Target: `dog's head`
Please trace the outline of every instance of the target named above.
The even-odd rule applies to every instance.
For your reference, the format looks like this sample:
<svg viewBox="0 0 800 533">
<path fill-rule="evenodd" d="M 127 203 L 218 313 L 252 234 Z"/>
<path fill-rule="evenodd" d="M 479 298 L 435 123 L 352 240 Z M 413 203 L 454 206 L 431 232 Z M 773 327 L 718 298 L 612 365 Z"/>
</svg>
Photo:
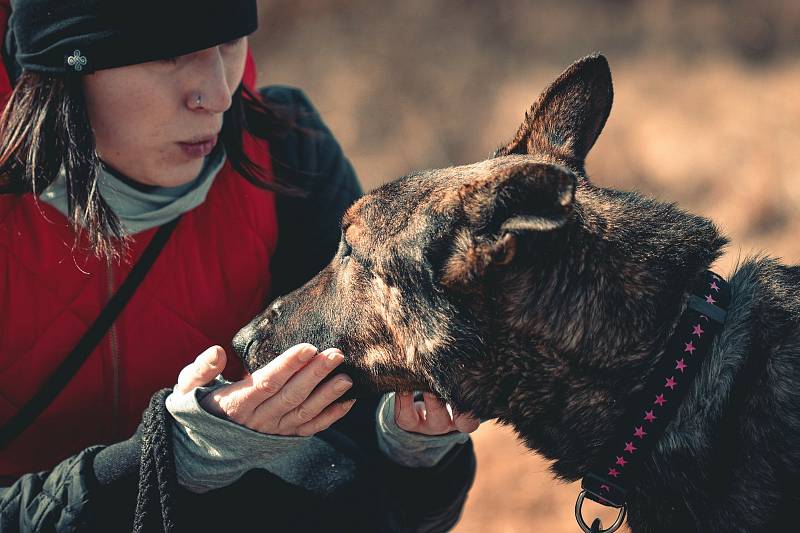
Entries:
<svg viewBox="0 0 800 533">
<path fill-rule="evenodd" d="M 583 179 L 583 160 L 605 124 L 613 100 L 610 72 L 604 56 L 590 56 L 575 63 L 547 88 L 529 112 L 514 139 L 486 161 L 470 165 L 413 173 L 386 185 L 357 201 L 343 216 L 340 248 L 329 265 L 301 288 L 276 300 L 236 336 L 235 344 L 249 371 L 261 367 L 293 344 L 309 341 L 320 349 L 338 346 L 346 356 L 344 368 L 355 380 L 353 391 L 432 390 L 462 410 L 471 410 L 486 418 L 498 415 L 491 408 L 476 405 L 465 390 L 474 389 L 479 369 L 509 346 L 515 333 L 515 321 L 526 310 L 514 307 L 514 291 L 527 295 L 531 281 L 527 275 L 538 264 L 548 263 L 565 238 L 562 230 L 572 222 L 576 184 Z M 482 386 L 502 387 L 503 362 L 493 359 L 493 383 Z"/>
</svg>

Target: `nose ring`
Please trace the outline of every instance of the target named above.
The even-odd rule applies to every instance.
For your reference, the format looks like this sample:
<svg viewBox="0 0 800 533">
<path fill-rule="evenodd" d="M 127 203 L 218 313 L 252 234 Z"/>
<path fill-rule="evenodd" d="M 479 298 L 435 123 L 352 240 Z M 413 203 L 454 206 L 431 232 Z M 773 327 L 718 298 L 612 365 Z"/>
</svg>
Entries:
<svg viewBox="0 0 800 533">
<path fill-rule="evenodd" d="M 196 106 L 199 107 L 202 105 L 202 94 L 200 93 L 198 93 L 196 97 L 195 102 Z"/>
</svg>

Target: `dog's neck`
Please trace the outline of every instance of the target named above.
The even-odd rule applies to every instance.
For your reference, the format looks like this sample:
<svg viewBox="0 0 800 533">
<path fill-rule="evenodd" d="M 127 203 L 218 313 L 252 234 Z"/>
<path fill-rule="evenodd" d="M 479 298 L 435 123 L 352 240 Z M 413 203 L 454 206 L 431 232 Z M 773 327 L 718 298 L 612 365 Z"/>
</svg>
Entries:
<svg viewBox="0 0 800 533">
<path fill-rule="evenodd" d="M 631 394 L 637 391 L 659 358 L 684 306 L 688 288 L 719 255 L 725 241 L 710 221 L 634 194 L 600 189 L 583 182 L 577 190 L 574 222 L 556 233 L 533 239 L 521 252 L 528 255 L 522 266 L 490 280 L 492 294 L 502 295 L 497 302 L 492 338 L 499 340 L 492 348 L 493 383 L 485 383 L 483 391 L 491 390 L 500 421 L 512 424 L 528 445 L 554 460 L 553 470 L 566 479 L 577 479 L 588 467 L 597 449 L 608 439 Z M 506 357 L 510 351 L 522 357 Z"/>
</svg>

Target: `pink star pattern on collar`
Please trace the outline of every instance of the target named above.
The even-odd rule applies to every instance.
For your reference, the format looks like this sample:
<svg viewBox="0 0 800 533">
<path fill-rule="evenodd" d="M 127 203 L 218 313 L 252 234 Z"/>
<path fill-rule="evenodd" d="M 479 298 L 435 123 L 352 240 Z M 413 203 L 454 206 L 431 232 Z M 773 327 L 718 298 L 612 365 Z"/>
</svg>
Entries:
<svg viewBox="0 0 800 533">
<path fill-rule="evenodd" d="M 669 420 L 669 412 L 659 410 L 660 416 L 655 416 L 655 411 L 667 403 L 666 395 L 673 393 L 679 382 L 675 376 L 679 376 L 684 388 L 689 384 L 686 380 L 692 376 L 699 360 L 707 354 L 709 341 L 717 332 L 719 328 L 712 326 L 710 318 L 700 313 L 697 305 L 691 308 L 696 314 L 682 316 L 678 334 L 671 337 L 668 346 L 656 372 L 647 379 L 646 388 L 654 393 L 659 389 L 659 379 L 665 379 L 661 394 L 656 394 L 651 409 L 632 406 L 635 410 L 626 412 L 625 420 L 639 413 L 641 426 L 634 426 L 632 441 L 624 441 L 625 436 L 617 437 L 608 443 L 602 454 L 604 458 L 590 472 L 595 476 L 583 479 L 587 487 L 594 486 L 598 501 L 611 503 L 599 494 L 615 494 L 613 499 L 616 504 L 624 500 L 624 494 L 618 494 L 616 483 L 621 485 L 623 493 L 628 484 L 635 483 L 638 470 L 638 461 L 646 459 L 665 428 L 661 427 Z M 717 304 L 714 294 L 723 295 L 723 303 L 729 298 L 728 285 L 714 275 L 714 281 L 708 280 L 709 292 L 704 298 L 707 304 Z M 672 371 L 669 356 L 679 351 L 681 342 L 685 345 L 681 358 L 672 360 L 677 364 Z M 619 441 L 625 442 L 621 457 L 616 455 L 619 451 Z M 618 429 L 625 433 L 625 427 L 630 428 L 630 422 Z M 637 448 L 633 443 L 638 439 L 641 448 Z M 615 461 L 608 461 L 607 457 L 615 457 Z M 705 329 L 701 326 L 704 320 L 707 324 Z M 598 486 L 597 481 L 608 483 Z M 687 354 L 692 365 L 687 364 Z M 648 424 L 649 432 L 643 428 Z M 701 293 L 695 293 L 702 300 Z M 694 345 L 695 335 L 698 345 Z M 691 326 L 691 334 L 687 331 Z M 714 322 L 720 321 L 715 317 Z M 616 487 L 611 489 L 612 484 Z"/>
</svg>

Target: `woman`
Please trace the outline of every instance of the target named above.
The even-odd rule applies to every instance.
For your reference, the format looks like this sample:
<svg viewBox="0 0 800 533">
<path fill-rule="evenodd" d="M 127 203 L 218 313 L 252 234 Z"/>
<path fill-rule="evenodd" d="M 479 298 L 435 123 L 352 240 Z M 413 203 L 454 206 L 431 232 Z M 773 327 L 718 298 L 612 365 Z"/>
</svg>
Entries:
<svg viewBox="0 0 800 533">
<path fill-rule="evenodd" d="M 245 38 L 256 28 L 256 0 L 137 1 L 18 0 L 0 3 L 4 23 L 10 12 L 0 87 L 6 107 L 0 123 L 0 306 L 0 427 L 13 418 L 47 382 L 131 272 L 158 231 L 168 237 L 149 271 L 96 347 L 50 403 L 0 451 L 0 529 L 130 529 L 137 490 L 142 413 L 154 391 L 178 381 L 166 404 L 173 418 L 172 438 L 181 526 L 239 528 L 256 521 L 273 530 L 443 530 L 456 521 L 474 474 L 474 457 L 466 434 L 478 426 L 469 416 L 451 416 L 434 397 L 415 403 L 409 394 L 337 402 L 352 383 L 343 373 L 323 382 L 345 358 L 335 347 L 297 346 L 249 377 L 229 354 L 231 337 L 275 295 L 287 292 L 313 276 L 332 256 L 339 240 L 339 217 L 360 191 L 350 164 L 301 92 L 281 86 L 252 91 L 255 74 Z M 217 380 L 205 388 L 222 370 L 232 382 Z"/>
</svg>

